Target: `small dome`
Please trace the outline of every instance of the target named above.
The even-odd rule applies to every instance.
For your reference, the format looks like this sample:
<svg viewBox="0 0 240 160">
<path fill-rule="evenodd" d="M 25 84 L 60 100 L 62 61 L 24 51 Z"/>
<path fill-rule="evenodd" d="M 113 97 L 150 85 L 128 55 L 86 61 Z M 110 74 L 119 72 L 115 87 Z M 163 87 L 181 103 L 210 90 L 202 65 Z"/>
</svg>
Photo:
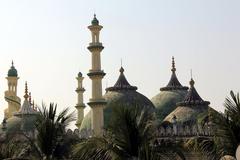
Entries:
<svg viewBox="0 0 240 160">
<path fill-rule="evenodd" d="M 166 87 L 159 88 L 161 92 L 159 93 L 151 99 L 157 110 L 157 116 L 159 121 L 161 121 L 170 113 L 176 108 L 176 103 L 180 102 L 183 100 L 187 93 L 188 87 L 182 86 L 180 82 L 179 82 L 175 72 L 176 72 L 174 57 L 172 57 L 172 70 L 171 68 L 172 74 L 170 80 Z"/>
<path fill-rule="evenodd" d="M 36 116 L 26 116 L 23 118 L 18 117 L 14 116 L 12 116 L 12 117 L 6 120 L 6 128 L 5 132 L 8 134 L 12 134 L 12 133 L 16 134 L 17 133 L 21 133 L 23 131 L 33 131 L 35 128 Z M 4 132 L 2 130 L 2 125 L 0 126 L 1 130 L 0 132 Z"/>
<path fill-rule="evenodd" d="M 94 17 L 92 21 L 91 22 L 92 25 L 99 25 L 99 22 L 97 18 L 96 19 L 96 14 L 94 14 Z"/>
<path fill-rule="evenodd" d="M 196 90 L 194 86 L 194 82 L 191 78 L 190 85 L 190 89 L 189 89 L 187 94 L 183 100 L 182 101 L 182 102 L 177 103 L 177 108 L 168 115 L 164 120 L 165 121 L 171 122 L 171 118 L 172 120 L 173 116 L 176 116 L 178 122 L 184 123 L 189 122 L 198 122 L 201 120 L 205 119 L 205 117 L 207 117 L 210 110 L 214 110 L 212 108 L 208 106 L 211 103 L 203 100 L 199 95 Z"/>
<path fill-rule="evenodd" d="M 146 97 L 140 93 L 136 91 L 138 87 L 134 86 L 131 86 L 128 82 L 126 78 L 123 73 L 125 69 L 121 68 L 120 71 L 120 75 L 117 81 L 113 87 L 110 87 L 106 89 L 106 93 L 103 97 L 107 102 L 107 104 L 104 109 L 104 126 L 106 127 L 108 124 L 110 120 L 112 115 L 112 111 L 113 107 L 124 106 L 130 107 L 138 105 L 138 107 L 147 108 L 152 111 L 155 112 L 155 108 L 151 101 Z M 81 127 L 81 129 L 85 128 L 87 129 L 91 128 L 91 110 L 84 118 Z"/>
<path fill-rule="evenodd" d="M 13 62 L 12 61 L 12 66 L 11 67 L 8 71 L 8 77 L 17 77 L 18 75 L 18 73 L 15 67 L 14 66 Z"/>
<path fill-rule="evenodd" d="M 82 77 L 82 73 L 80 71 L 78 74 L 78 77 Z"/>
</svg>

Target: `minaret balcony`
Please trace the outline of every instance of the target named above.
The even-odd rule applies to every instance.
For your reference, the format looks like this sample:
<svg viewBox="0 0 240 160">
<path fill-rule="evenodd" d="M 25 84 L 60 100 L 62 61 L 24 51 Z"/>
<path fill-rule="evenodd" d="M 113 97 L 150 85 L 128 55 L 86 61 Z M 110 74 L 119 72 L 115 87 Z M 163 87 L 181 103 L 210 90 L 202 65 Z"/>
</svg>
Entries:
<svg viewBox="0 0 240 160">
<path fill-rule="evenodd" d="M 93 77 L 103 77 L 107 74 L 106 73 L 105 74 L 103 70 L 89 70 L 91 71 L 87 74 L 90 78 Z"/>
<path fill-rule="evenodd" d="M 87 103 L 91 108 L 95 106 L 104 105 L 106 105 L 107 102 L 106 101 L 104 98 L 98 99 L 91 99 L 93 98 L 89 99 L 89 102 Z"/>
<path fill-rule="evenodd" d="M 99 42 L 92 42 L 94 43 L 89 43 L 89 46 L 87 47 L 90 51 L 95 50 L 102 50 L 105 48 L 101 45 L 103 44 Z"/>
<path fill-rule="evenodd" d="M 86 90 L 83 88 L 78 88 L 75 90 L 78 94 L 80 92 L 84 92 Z"/>
<path fill-rule="evenodd" d="M 81 108 L 85 108 L 86 107 L 85 104 L 81 103 L 83 104 L 76 104 L 75 108 L 78 108 L 76 109 Z"/>
</svg>

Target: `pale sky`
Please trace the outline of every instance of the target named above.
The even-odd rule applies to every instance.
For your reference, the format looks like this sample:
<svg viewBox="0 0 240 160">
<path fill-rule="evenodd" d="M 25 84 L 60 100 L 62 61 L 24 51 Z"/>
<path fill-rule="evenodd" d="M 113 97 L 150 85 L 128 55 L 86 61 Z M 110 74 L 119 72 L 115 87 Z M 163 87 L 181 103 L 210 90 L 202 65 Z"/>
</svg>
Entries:
<svg viewBox="0 0 240 160">
<path fill-rule="evenodd" d="M 13 59 L 18 72 L 19 78 L 18 95 L 23 99 L 25 81 L 29 82 L 29 89 L 32 93 L 33 98 L 37 104 L 54 102 L 58 104 L 59 108 L 71 107 L 73 111 L 77 100 L 77 95 L 75 91 L 77 84 L 75 77 L 80 70 L 84 76 L 84 86 L 86 90 L 84 94 L 85 104 L 89 100 L 91 93 L 91 80 L 86 76 L 91 65 L 91 53 L 86 49 L 91 37 L 90 32 L 87 28 L 91 21 L 95 12 L 103 28 L 100 39 L 105 47 L 102 53 L 102 67 L 107 74 L 103 80 L 103 88 L 112 86 L 118 78 L 121 58 L 124 66 L 125 74 L 131 84 L 137 86 L 139 92 L 150 98 L 159 93 L 159 88 L 165 86 L 170 78 L 171 57 L 175 56 L 178 77 L 181 83 L 188 86 L 190 78 L 190 70 L 192 69 L 197 90 L 204 100 L 209 100 L 213 108 L 222 111 L 224 100 L 231 90 L 238 92 L 240 88 L 239 62 L 240 56 L 240 9 L 240 0 L 234 0 L 120 0 L 27 0 L 0 0 L 0 96 L 0 120 L 3 120 L 3 110 L 7 105 L 4 99 L 4 92 L 7 88 L 6 75 Z"/>
</svg>

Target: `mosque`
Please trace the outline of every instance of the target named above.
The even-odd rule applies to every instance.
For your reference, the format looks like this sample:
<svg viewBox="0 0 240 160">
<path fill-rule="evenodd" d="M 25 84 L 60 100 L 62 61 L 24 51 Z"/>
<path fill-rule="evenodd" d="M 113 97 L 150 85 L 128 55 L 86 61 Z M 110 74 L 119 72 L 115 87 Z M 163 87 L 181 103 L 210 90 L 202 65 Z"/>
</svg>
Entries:
<svg viewBox="0 0 240 160">
<path fill-rule="evenodd" d="M 164 139 L 171 139 L 173 136 L 181 138 L 191 138 L 195 136 L 211 136 L 210 125 L 211 125 L 208 121 L 208 114 L 210 110 L 214 110 L 209 106 L 210 102 L 203 100 L 198 93 L 194 86 L 195 81 L 191 78 L 189 87 L 182 85 L 179 81 L 176 74 L 176 69 L 174 57 L 172 57 L 171 76 L 169 81 L 166 86 L 160 88 L 160 92 L 150 99 L 137 91 L 137 87 L 130 84 L 125 76 L 123 67 L 120 68 L 119 72 L 119 76 L 115 84 L 111 87 L 106 88 L 106 92 L 103 96 L 102 85 L 102 80 L 106 74 L 101 67 L 101 53 L 104 47 L 100 41 L 100 32 L 103 27 L 99 23 L 99 22 L 95 14 L 93 19 L 88 27 L 91 33 L 92 40 L 87 47 L 91 54 L 91 68 L 89 71 L 88 76 L 92 82 L 92 95 L 87 104 L 90 106 L 91 110 L 84 116 L 84 109 L 86 106 L 83 100 L 84 92 L 83 82 L 84 78 L 81 72 L 79 72 L 76 78 L 78 83 L 77 89 L 76 89 L 78 100 L 75 107 L 77 111 L 77 117 L 76 125 L 80 135 L 84 133 L 86 137 L 93 134 L 101 137 L 103 133 L 103 128 L 107 126 L 111 117 L 112 109 L 120 104 L 126 105 L 130 107 L 135 105 L 137 103 L 141 107 L 146 108 L 156 113 L 159 122 L 166 122 L 163 124 L 159 124 L 159 144 Z M 21 107 L 21 98 L 17 96 L 17 91 L 18 73 L 12 62 L 12 65 L 8 72 L 6 79 L 7 79 L 8 89 L 5 93 L 5 100 L 7 101 L 8 105 L 4 112 L 4 119 L 0 129 L 0 133 L 15 134 L 23 130 L 33 135 L 35 134 L 34 129 L 34 123 L 38 112 L 34 106 L 34 103 L 32 102 L 30 93 L 28 93 L 27 82 L 25 88 L 24 102 Z M 204 121 L 204 125 L 198 125 Z"/>
</svg>

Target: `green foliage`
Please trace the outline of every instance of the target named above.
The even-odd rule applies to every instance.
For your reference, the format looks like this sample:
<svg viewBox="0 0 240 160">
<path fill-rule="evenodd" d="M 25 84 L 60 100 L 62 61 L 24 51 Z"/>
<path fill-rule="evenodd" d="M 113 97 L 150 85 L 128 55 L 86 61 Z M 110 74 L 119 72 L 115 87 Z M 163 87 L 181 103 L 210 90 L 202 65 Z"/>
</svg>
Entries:
<svg viewBox="0 0 240 160">
<path fill-rule="evenodd" d="M 105 133 L 103 137 L 93 137 L 86 140 L 78 144 L 74 147 L 73 154 L 74 158 L 84 160 L 92 159 L 113 160 L 132 160 L 136 159 L 147 160 L 155 160 L 167 158 L 167 154 L 163 154 L 165 150 L 161 152 L 161 148 L 157 148 L 153 145 L 156 137 L 156 120 L 155 113 L 147 107 L 140 107 L 137 105 L 129 107 L 128 105 L 119 105 L 113 107 L 111 118 L 108 128 L 105 128 Z"/>
<path fill-rule="evenodd" d="M 69 114 L 68 115 L 69 109 L 70 108 L 67 108 L 62 111 L 57 115 L 57 106 L 52 103 L 51 103 L 48 109 L 44 104 L 39 110 L 40 113 L 36 123 L 37 135 L 37 140 L 36 138 L 37 146 L 43 154 L 48 160 L 50 157 L 54 157 L 54 154 L 58 145 L 62 143 L 65 130 L 65 129 L 69 124 L 71 122 L 75 120 L 74 114 L 73 112 Z"/>
</svg>

